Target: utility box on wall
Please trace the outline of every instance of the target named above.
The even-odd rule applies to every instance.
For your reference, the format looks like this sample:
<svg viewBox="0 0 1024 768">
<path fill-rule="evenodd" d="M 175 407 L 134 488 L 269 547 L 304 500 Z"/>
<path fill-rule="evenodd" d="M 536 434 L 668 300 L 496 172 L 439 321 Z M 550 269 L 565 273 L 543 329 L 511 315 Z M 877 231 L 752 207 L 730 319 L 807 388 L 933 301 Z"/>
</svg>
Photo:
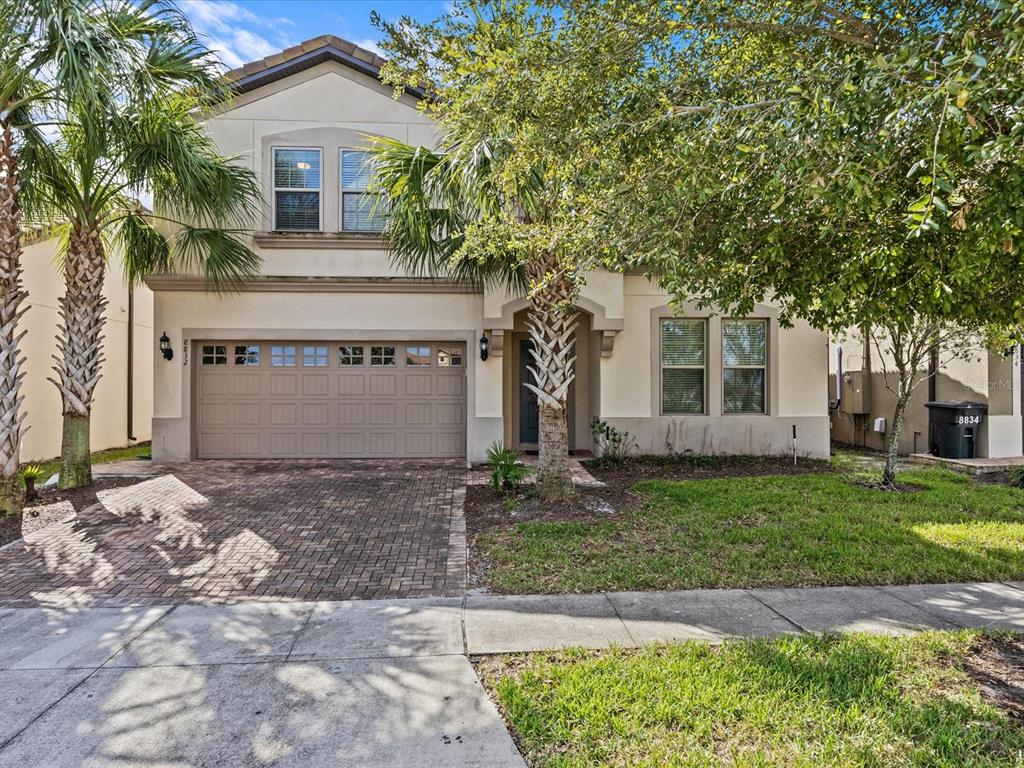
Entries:
<svg viewBox="0 0 1024 768">
<path fill-rule="evenodd" d="M 862 415 L 870 413 L 871 400 L 869 386 L 868 375 L 863 371 L 845 371 L 843 375 L 842 397 L 839 407 L 840 411 L 855 415 Z"/>
</svg>

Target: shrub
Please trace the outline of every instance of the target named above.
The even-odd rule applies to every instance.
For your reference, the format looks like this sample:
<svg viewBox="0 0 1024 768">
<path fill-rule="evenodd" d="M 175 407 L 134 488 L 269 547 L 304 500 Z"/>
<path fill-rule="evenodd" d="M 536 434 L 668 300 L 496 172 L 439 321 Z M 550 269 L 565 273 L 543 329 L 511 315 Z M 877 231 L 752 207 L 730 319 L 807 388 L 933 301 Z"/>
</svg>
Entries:
<svg viewBox="0 0 1024 768">
<path fill-rule="evenodd" d="M 22 469 L 21 473 L 25 487 L 25 502 L 36 501 L 39 497 L 36 487 L 38 481 L 47 479 L 48 470 L 40 464 L 31 464 Z"/>
<path fill-rule="evenodd" d="M 497 441 L 487 449 L 487 463 L 492 471 L 490 483 L 496 491 L 507 493 L 518 491 L 532 470 L 522 462 L 521 455 L 517 450 L 507 447 Z"/>
<path fill-rule="evenodd" d="M 1020 489 L 1024 489 L 1024 466 L 1013 467 L 1010 473 L 1010 481 L 1013 486 Z"/>
<path fill-rule="evenodd" d="M 599 456 L 597 461 L 604 466 L 616 466 L 622 464 L 635 447 L 635 440 L 628 431 L 620 430 L 611 426 L 606 422 L 596 417 L 591 421 L 591 430 Z"/>
</svg>

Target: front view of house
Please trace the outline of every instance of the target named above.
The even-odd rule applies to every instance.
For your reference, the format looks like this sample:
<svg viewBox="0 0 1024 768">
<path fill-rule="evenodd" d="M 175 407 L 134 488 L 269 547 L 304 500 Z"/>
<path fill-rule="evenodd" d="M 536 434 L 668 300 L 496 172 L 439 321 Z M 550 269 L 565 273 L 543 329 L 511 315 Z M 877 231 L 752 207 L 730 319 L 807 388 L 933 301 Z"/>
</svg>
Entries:
<svg viewBox="0 0 1024 768">
<path fill-rule="evenodd" d="M 376 210 L 367 198 L 366 136 L 378 135 L 428 147 L 437 141 L 436 130 L 410 93 L 397 100 L 379 78 L 380 57 L 335 37 L 321 37 L 238 70 L 235 100 L 207 119 L 207 128 L 225 154 L 241 156 L 261 177 L 267 205 L 253 244 L 262 258 L 261 274 L 230 295 L 208 293 L 199 277 L 181 274 L 152 276 L 155 333 L 168 335 L 170 360 L 157 356 L 154 374 L 153 456 L 162 461 L 225 458 L 377 458 L 448 457 L 479 461 L 496 440 L 526 450 L 537 446 L 537 403 L 527 388 L 530 341 L 525 327 L 526 299 L 498 291 L 405 274 L 391 264 Z M 775 454 L 792 452 L 794 433 L 800 455 L 823 457 L 829 453 L 827 337 L 803 323 L 780 329 L 775 308 L 765 305 L 745 317 L 722 317 L 688 307 L 674 312 L 667 294 L 642 275 L 592 272 L 578 300 L 577 374 L 569 396 L 570 448 L 592 449 L 591 422 L 595 416 L 632 434 L 641 453 L 677 452 Z"/>
</svg>

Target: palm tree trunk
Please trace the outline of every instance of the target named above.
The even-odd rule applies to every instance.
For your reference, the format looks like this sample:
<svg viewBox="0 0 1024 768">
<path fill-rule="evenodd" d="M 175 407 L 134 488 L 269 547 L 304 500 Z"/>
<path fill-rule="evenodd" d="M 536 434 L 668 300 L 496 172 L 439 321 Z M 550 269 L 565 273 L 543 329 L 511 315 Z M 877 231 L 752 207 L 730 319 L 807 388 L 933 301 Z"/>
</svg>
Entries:
<svg viewBox="0 0 1024 768">
<path fill-rule="evenodd" d="M 532 343 L 533 366 L 528 366 L 536 384 L 525 383 L 527 387 L 537 395 L 539 416 L 539 462 L 536 486 L 542 498 L 549 500 L 567 498 L 573 494 L 568 448 L 567 404 L 569 387 L 574 377 L 574 334 L 577 323 L 575 315 L 566 306 L 567 292 L 556 287 L 534 297 L 533 306 L 528 314 L 527 323 Z"/>
<path fill-rule="evenodd" d="M 20 512 L 24 500 L 19 473 L 20 447 L 25 415 L 22 411 L 23 397 L 19 391 L 24 373 L 20 370 L 23 358 L 18 346 L 25 332 L 18 332 L 18 325 L 25 310 L 22 306 L 25 296 L 21 280 L 21 235 L 21 216 L 18 200 L 20 177 L 13 141 L 13 131 L 7 122 L 0 120 L 0 517 Z"/>
<path fill-rule="evenodd" d="M 104 315 L 107 302 L 103 295 L 105 256 L 100 234 L 94 229 L 77 227 L 72 231 L 64 267 L 65 294 L 59 301 L 60 322 L 58 344 L 61 355 L 55 368 L 59 381 L 51 379 L 61 392 L 63 408 L 63 424 L 59 487 L 66 489 L 91 484 L 90 420 L 94 391 L 101 374 Z"/>
</svg>

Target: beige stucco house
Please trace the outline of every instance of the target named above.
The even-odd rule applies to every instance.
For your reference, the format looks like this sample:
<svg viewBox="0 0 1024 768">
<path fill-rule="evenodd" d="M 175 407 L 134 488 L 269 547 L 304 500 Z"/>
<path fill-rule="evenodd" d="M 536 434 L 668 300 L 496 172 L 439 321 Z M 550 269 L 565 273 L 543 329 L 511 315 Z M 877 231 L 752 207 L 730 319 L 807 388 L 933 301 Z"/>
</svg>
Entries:
<svg viewBox="0 0 1024 768">
<path fill-rule="evenodd" d="M 262 258 L 262 273 L 231 295 L 207 293 L 198 277 L 182 274 L 150 276 L 155 304 L 154 332 L 170 337 L 174 358 L 154 360 L 154 455 L 155 459 L 345 457 L 456 457 L 478 462 L 495 440 L 529 450 L 536 442 L 536 403 L 523 385 L 528 344 L 524 323 L 525 299 L 499 291 L 413 277 L 392 266 L 372 206 L 366 204 L 365 136 L 380 135 L 427 146 L 436 141 L 435 127 L 418 109 L 414 93 L 395 98 L 378 77 L 380 58 L 338 38 L 325 36 L 238 69 L 234 100 L 208 119 L 207 128 L 225 153 L 242 157 L 262 178 L 267 204 L 253 241 Z M 689 307 L 681 318 L 669 306 L 669 295 L 640 275 L 594 272 L 579 297 L 578 374 L 570 396 L 570 442 L 575 450 L 591 449 L 590 420 L 597 416 L 632 433 L 641 452 L 682 451 L 769 454 L 792 452 L 794 428 L 800 455 L 823 457 L 829 454 L 827 337 L 802 323 L 782 330 L 774 307 L 760 305 L 749 318 L 720 317 Z"/>
<path fill-rule="evenodd" d="M 107 321 L 104 333 L 102 377 L 96 387 L 90 438 L 93 451 L 124 446 L 149 439 L 152 417 L 153 334 L 152 327 L 153 299 L 151 291 L 144 286 L 130 289 L 123 279 L 119 257 L 114 252 L 105 280 L 103 295 L 108 299 Z M 61 273 L 56 260 L 58 242 L 57 238 L 32 235 L 26 239 L 23 257 L 23 279 L 27 294 L 28 311 L 21 322 L 26 334 L 21 344 L 25 357 L 25 377 L 22 384 L 27 430 L 22 439 L 21 456 L 23 461 L 49 459 L 60 454 L 62 423 L 61 398 L 56 386 L 46 379 L 55 376 L 53 369 L 59 318 L 58 301 L 64 290 Z"/>
<path fill-rule="evenodd" d="M 980 458 L 1021 457 L 1024 445 L 1024 397 L 1022 393 L 1022 372 L 1024 365 L 1019 347 L 1009 350 L 990 350 L 980 344 L 957 355 L 945 350 L 931 361 L 929 369 L 920 371 L 922 380 L 913 392 L 899 440 L 899 453 L 904 454 L 929 453 L 929 413 L 925 404 L 930 401 L 984 403 L 987 411 L 973 438 L 975 455 Z M 831 341 L 829 382 L 832 402 L 838 404 L 831 416 L 833 440 L 883 451 L 888 445 L 896 400 L 894 393 L 896 374 L 890 355 L 884 357 L 876 344 L 866 344 L 859 330 L 853 329 Z"/>
</svg>

